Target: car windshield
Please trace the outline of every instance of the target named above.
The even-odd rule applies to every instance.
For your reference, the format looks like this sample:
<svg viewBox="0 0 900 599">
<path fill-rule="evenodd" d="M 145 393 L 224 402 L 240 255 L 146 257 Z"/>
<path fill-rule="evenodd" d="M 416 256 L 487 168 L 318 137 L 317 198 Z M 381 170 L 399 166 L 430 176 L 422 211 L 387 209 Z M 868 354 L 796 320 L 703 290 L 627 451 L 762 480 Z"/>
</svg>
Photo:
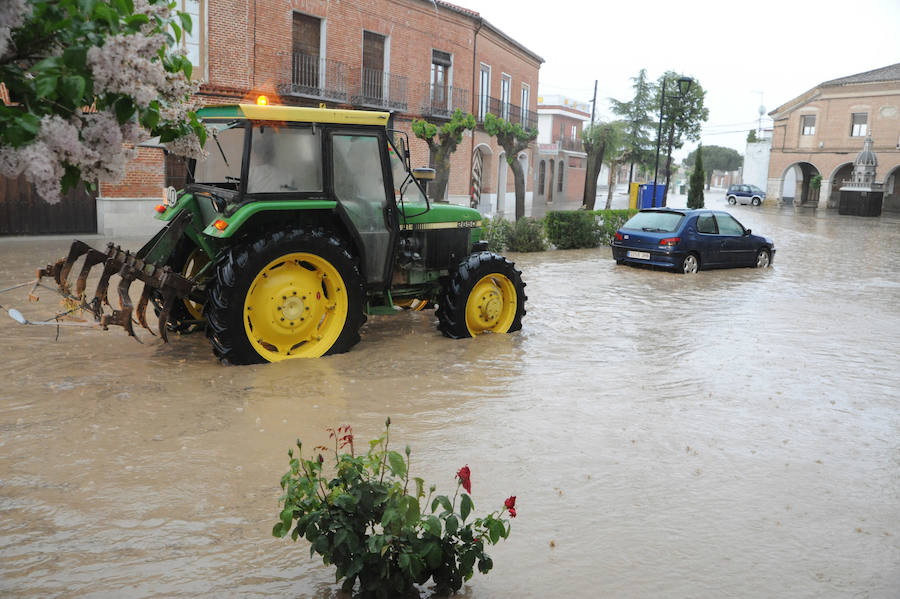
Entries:
<svg viewBox="0 0 900 599">
<path fill-rule="evenodd" d="M 684 217 L 682 213 L 674 212 L 652 211 L 640 212 L 627 221 L 622 228 L 650 232 L 674 232 L 678 227 Z"/>
<path fill-rule="evenodd" d="M 194 182 L 212 185 L 225 185 L 234 186 L 239 180 L 241 173 L 245 129 L 234 122 L 225 123 L 219 122 L 204 122 L 205 126 L 211 130 L 208 141 L 205 146 L 207 156 L 197 160 L 194 173 Z"/>
</svg>

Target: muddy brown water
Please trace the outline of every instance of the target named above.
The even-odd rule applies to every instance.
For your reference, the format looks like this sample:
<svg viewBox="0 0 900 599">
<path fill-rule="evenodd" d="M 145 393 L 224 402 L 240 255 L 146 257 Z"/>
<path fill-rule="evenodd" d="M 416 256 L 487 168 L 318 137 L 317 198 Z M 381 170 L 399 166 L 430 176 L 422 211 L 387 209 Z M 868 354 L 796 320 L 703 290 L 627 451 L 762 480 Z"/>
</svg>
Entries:
<svg viewBox="0 0 900 599">
<path fill-rule="evenodd" d="M 271 538 L 287 450 L 299 436 L 309 447 L 326 441 L 325 427 L 351 423 L 358 439 L 373 438 L 390 415 L 394 440 L 412 447 L 412 471 L 451 494 L 457 468 L 470 465 L 476 514 L 498 509 L 511 493 L 519 498 L 510 538 L 490 551 L 496 567 L 488 576 L 476 574 L 460 594 L 467 597 L 688 597 L 897 598 L 900 590 L 900 221 L 736 206 L 732 211 L 745 225 L 776 240 L 775 268 L 702 272 L 692 277 L 614 265 L 608 249 L 513 255 L 527 282 L 528 310 L 522 333 L 453 342 L 436 332 L 433 311 L 369 318 L 360 344 L 347 354 L 323 359 L 239 368 L 216 364 L 203 335 L 176 338 L 167 346 L 143 333 L 143 346 L 118 331 L 71 330 L 22 326 L 0 315 L 0 597 L 341 597 L 331 569 L 309 555 L 307 543 Z M 0 239 L 0 288 L 27 279 L 36 267 L 64 253 L 69 239 Z M 49 293 L 36 305 L 14 291 L 0 298 L 32 317 L 49 316 L 56 305 Z"/>
</svg>

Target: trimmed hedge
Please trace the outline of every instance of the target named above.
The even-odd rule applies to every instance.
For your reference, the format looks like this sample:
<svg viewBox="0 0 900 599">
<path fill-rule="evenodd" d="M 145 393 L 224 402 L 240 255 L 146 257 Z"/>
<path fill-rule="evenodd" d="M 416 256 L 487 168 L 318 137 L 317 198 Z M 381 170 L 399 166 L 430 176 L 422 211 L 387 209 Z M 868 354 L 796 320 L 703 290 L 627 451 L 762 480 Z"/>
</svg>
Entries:
<svg viewBox="0 0 900 599">
<path fill-rule="evenodd" d="M 600 243 L 600 229 L 595 216 L 593 212 L 578 210 L 572 211 L 551 211 L 546 214 L 544 225 L 548 239 L 557 249 L 568 249 L 597 247 Z"/>
<path fill-rule="evenodd" d="M 598 225 L 599 229 L 600 240 L 603 245 L 611 245 L 616 231 L 629 219 L 639 211 L 635 209 L 621 209 L 617 210 L 597 210 L 592 212 L 597 216 L 599 221 Z"/>
</svg>

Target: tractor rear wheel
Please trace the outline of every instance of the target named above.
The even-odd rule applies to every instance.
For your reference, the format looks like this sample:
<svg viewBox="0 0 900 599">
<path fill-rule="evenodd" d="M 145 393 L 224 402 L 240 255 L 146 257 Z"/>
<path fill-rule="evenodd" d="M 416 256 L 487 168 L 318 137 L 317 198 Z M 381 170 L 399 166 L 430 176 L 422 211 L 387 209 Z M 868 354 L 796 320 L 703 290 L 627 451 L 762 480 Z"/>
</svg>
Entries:
<svg viewBox="0 0 900 599">
<path fill-rule="evenodd" d="M 521 330 L 527 297 L 524 292 L 525 283 L 521 280 L 521 272 L 517 270 L 512 262 L 501 256 L 486 251 L 471 255 L 452 272 L 440 296 L 436 313 L 438 320 L 438 328 L 446 337 L 457 338 L 472 337 L 485 332 L 506 333 Z"/>
<path fill-rule="evenodd" d="M 345 352 L 359 341 L 359 330 L 366 318 L 364 311 L 365 292 L 357 261 L 337 237 L 323 230 L 307 230 L 298 228 L 267 234 L 264 238 L 228 250 L 217 263 L 204 312 L 207 319 L 206 331 L 217 357 L 228 364 L 243 364 L 271 362 Z"/>
</svg>

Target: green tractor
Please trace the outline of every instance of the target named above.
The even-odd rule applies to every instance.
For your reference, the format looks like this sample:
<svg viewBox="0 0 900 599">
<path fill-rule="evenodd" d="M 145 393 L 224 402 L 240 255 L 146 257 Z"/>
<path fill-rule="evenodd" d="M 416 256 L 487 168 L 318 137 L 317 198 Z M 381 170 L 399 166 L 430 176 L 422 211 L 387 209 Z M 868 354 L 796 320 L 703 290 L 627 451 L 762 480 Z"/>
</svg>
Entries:
<svg viewBox="0 0 900 599">
<path fill-rule="evenodd" d="M 201 108 L 199 115 L 211 131 L 205 159 L 188 162 L 188 183 L 180 192 L 170 187 L 156 217 L 167 224 L 135 254 L 110 243 L 104 253 L 76 240 L 67 257 L 38 271 L 39 277 L 52 276 L 71 307 L 91 312 L 99 326 L 120 325 L 132 336 L 134 321 L 148 329 L 145 312 L 151 303 L 155 308 L 163 341 L 168 331 L 183 332 L 204 329 L 218 359 L 230 364 L 262 363 L 345 352 L 360 340 L 359 331 L 369 314 L 391 314 L 403 308 L 435 307 L 439 331 L 451 338 L 464 338 L 487 332 L 504 333 L 520 330 L 525 307 L 524 281 L 512 262 L 487 250 L 480 213 L 471 208 L 430 201 L 420 183 L 435 176 L 432 169 L 411 169 L 406 134 L 388 129 L 389 114 L 380 112 L 242 104 Z M 84 295 L 89 269 L 102 263 L 103 272 L 93 298 Z M 107 293 L 112 275 L 118 275 L 119 310 L 110 308 Z M 145 284 L 138 305 L 133 307 L 128 290 L 136 279 Z M 67 280 L 76 262 L 84 257 L 74 286 Z"/>
</svg>

